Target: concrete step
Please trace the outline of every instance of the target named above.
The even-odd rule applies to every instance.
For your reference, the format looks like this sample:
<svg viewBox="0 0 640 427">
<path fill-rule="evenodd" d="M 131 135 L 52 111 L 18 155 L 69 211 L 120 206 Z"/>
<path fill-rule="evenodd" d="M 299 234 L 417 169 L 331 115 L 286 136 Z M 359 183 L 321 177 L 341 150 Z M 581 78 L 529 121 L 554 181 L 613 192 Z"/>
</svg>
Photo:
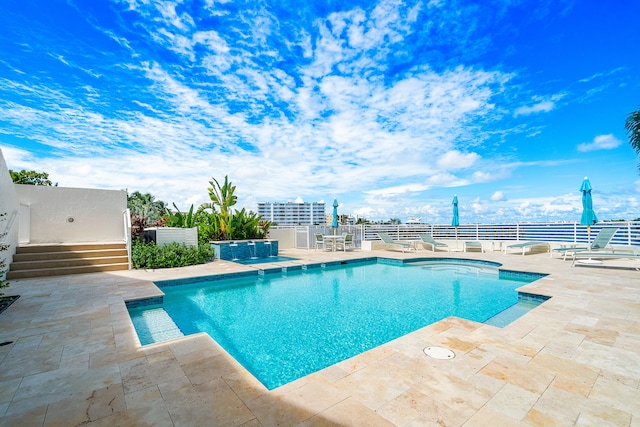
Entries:
<svg viewBox="0 0 640 427">
<path fill-rule="evenodd" d="M 128 269 L 128 261 L 127 263 L 105 264 L 101 265 L 79 266 L 71 267 L 51 268 L 27 270 L 11 271 L 7 272 L 6 277 L 7 280 L 12 280 L 26 278 L 42 277 L 75 274 L 82 274 L 100 272 L 126 270 Z"/>
<path fill-rule="evenodd" d="M 60 260 L 103 257 L 128 256 L 126 248 L 119 249 L 114 249 L 71 251 L 47 252 L 38 252 L 16 253 L 13 257 L 14 262 L 40 261 L 47 260 Z"/>
<path fill-rule="evenodd" d="M 107 271 L 125 270 L 129 268 L 127 251 L 125 243 L 109 243 L 102 243 L 48 244 L 29 244 L 18 247 L 6 276 L 7 280 L 34 277 L 41 277 L 71 274 L 80 274 Z"/>
<path fill-rule="evenodd" d="M 87 258 L 83 258 L 40 260 L 30 260 L 17 262 L 13 262 L 10 267 L 10 271 L 26 270 L 33 269 L 59 268 L 70 267 L 76 267 L 95 265 L 113 264 L 124 263 L 128 263 L 128 257 L 126 253 L 122 256 L 104 256 Z"/>
<path fill-rule="evenodd" d="M 125 243 L 114 242 L 116 243 L 85 243 L 63 244 L 30 244 L 18 246 L 16 250 L 16 254 L 33 253 L 60 252 L 90 251 L 91 250 L 118 249 L 126 249 Z"/>
</svg>

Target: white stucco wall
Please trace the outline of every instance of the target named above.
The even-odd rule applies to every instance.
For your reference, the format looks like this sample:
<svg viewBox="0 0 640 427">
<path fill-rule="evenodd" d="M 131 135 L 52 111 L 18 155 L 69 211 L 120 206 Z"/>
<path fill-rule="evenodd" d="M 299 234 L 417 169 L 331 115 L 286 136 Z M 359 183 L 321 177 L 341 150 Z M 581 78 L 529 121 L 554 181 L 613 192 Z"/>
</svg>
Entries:
<svg viewBox="0 0 640 427">
<path fill-rule="evenodd" d="M 290 249 L 295 248 L 295 231 L 294 227 L 289 229 L 270 229 L 268 235 L 268 239 L 274 240 L 278 240 L 278 249 Z"/>
<path fill-rule="evenodd" d="M 125 190 L 107 190 L 27 185 L 15 185 L 19 204 L 28 206 L 30 219 L 29 230 L 29 243 L 77 243 L 100 242 L 119 242 L 124 241 L 124 224 L 123 213 L 127 207 L 127 195 Z"/>
<path fill-rule="evenodd" d="M 14 185 L 9 173 L 2 151 L 0 149 L 0 213 L 7 213 L 4 221 L 0 221 L 0 233 L 4 232 L 13 215 L 19 215 L 19 205 L 17 196 Z M 0 255 L 6 262 L 7 269 L 15 252 L 18 242 L 19 216 L 15 218 L 14 225 L 6 237 L 5 243 L 10 245 L 8 250 L 0 252 Z"/>
</svg>

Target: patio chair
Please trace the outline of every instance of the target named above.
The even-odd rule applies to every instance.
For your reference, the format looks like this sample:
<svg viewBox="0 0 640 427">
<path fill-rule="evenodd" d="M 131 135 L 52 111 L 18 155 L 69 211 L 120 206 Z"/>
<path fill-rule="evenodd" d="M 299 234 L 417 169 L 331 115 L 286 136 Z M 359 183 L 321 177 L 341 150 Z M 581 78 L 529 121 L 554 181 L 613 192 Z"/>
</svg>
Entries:
<svg viewBox="0 0 640 427">
<path fill-rule="evenodd" d="M 447 250 L 448 253 L 449 251 L 449 246 L 445 243 L 434 240 L 431 234 L 424 233 L 420 233 L 419 236 L 421 240 L 420 242 L 416 242 L 423 245 L 423 247 L 431 246 L 433 252 L 435 252 L 437 247 L 438 248 L 443 248 Z"/>
<path fill-rule="evenodd" d="M 522 255 L 524 256 L 527 250 L 531 253 L 535 247 L 544 247 L 546 252 L 550 251 L 550 245 L 548 242 L 536 241 L 527 241 L 519 243 L 509 245 L 504 248 L 504 253 L 506 254 L 508 249 L 513 249 L 522 250 Z"/>
<path fill-rule="evenodd" d="M 333 243 L 330 239 L 325 239 L 323 235 L 319 233 L 314 233 L 315 239 L 315 249 L 321 248 L 325 250 L 333 250 Z"/>
<path fill-rule="evenodd" d="M 345 234 L 344 234 L 343 238 L 336 241 L 337 247 L 336 249 L 339 250 L 341 249 L 346 252 L 347 248 L 355 249 L 354 240 L 353 241 L 354 235 L 355 234 L 349 233 Z"/>
<path fill-rule="evenodd" d="M 596 251 L 600 251 L 611 247 L 610 243 L 618 228 L 616 227 L 605 227 L 600 230 L 590 245 L 586 246 L 572 247 L 556 248 L 552 250 L 563 255 L 563 260 L 566 260 L 567 254 L 571 253 L 587 251 L 589 252 Z"/>
<path fill-rule="evenodd" d="M 389 249 L 389 246 L 394 247 L 394 246 L 399 247 L 401 248 L 403 253 L 404 253 L 405 249 L 411 250 L 415 250 L 414 246 L 412 244 L 405 242 L 398 241 L 394 241 L 388 234 L 384 233 L 378 233 L 378 235 L 385 245 L 385 249 Z"/>
</svg>

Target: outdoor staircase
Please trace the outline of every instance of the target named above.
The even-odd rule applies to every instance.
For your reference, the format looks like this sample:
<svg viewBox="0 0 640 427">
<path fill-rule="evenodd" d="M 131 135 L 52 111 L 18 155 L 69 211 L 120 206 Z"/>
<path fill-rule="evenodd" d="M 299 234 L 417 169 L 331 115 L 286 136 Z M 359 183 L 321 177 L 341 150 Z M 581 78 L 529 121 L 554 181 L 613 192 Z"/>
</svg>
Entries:
<svg viewBox="0 0 640 427">
<path fill-rule="evenodd" d="M 81 244 L 33 244 L 18 246 L 17 250 L 6 276 L 7 280 L 15 279 L 89 273 L 120 270 L 127 270 L 129 266 L 127 249 L 125 243 L 83 243 Z"/>
</svg>

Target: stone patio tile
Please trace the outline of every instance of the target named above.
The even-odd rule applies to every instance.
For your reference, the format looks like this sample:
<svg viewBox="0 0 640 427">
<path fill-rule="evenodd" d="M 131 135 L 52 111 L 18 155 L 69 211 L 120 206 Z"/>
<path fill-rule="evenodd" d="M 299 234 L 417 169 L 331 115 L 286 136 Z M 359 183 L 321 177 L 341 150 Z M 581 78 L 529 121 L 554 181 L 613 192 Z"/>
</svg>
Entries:
<svg viewBox="0 0 640 427">
<path fill-rule="evenodd" d="M 546 371 L 555 372 L 555 377 L 551 386 L 587 397 L 591 390 L 600 373 L 599 369 L 567 359 L 558 357 L 548 354 L 540 353 L 528 364 L 532 368 Z"/>
<path fill-rule="evenodd" d="M 640 389 L 629 385 L 617 380 L 614 376 L 608 376 L 604 372 L 596 381 L 593 387 L 589 398 L 598 402 L 602 402 L 607 404 L 622 411 L 629 412 L 636 418 L 640 418 Z"/>
<path fill-rule="evenodd" d="M 542 395 L 535 404 L 533 409 L 563 425 L 573 425 L 576 421 L 581 410 L 584 406 L 588 404 L 586 398 L 582 396 L 552 387 L 549 387 Z M 525 420 L 532 421 L 533 414 L 528 414 Z"/>
<path fill-rule="evenodd" d="M 553 373 L 539 371 L 528 366 L 524 366 L 509 359 L 501 358 L 496 358 L 479 372 L 483 374 L 506 382 L 534 393 L 541 394 L 555 378 Z"/>
<path fill-rule="evenodd" d="M 142 389 L 178 378 L 183 377 L 184 373 L 179 364 L 175 359 L 163 360 L 150 364 L 146 357 L 140 357 L 140 358 L 128 360 L 119 364 L 124 389 L 126 394 Z"/>
<path fill-rule="evenodd" d="M 640 354 L 630 351 L 585 341 L 578 348 L 572 357 L 572 360 L 583 363 L 588 363 L 601 369 L 614 372 L 624 376 L 629 376 L 636 377 L 640 376 L 638 369 L 640 365 Z"/>
<path fill-rule="evenodd" d="M 245 404 L 234 392 L 224 380 L 220 379 L 214 379 L 214 380 L 194 386 L 194 388 L 197 392 L 211 418 L 207 425 L 234 426 L 238 426 L 256 418 Z M 316 396 L 321 401 L 321 396 Z M 173 417 L 174 411 L 171 411 Z"/>
<path fill-rule="evenodd" d="M 0 403 L 7 403 L 11 401 L 21 382 L 23 378 L 16 378 L 4 381 L 0 381 Z"/>
<path fill-rule="evenodd" d="M 494 410 L 487 406 L 485 406 L 473 415 L 468 421 L 463 424 L 464 427 L 494 427 L 498 426 L 521 427 L 529 426 L 530 425 L 517 419 L 512 418 L 498 411 Z"/>
<path fill-rule="evenodd" d="M 116 384 L 120 383 L 120 371 L 117 365 L 113 366 L 90 370 L 84 370 L 83 367 L 70 367 L 46 372 L 30 376 L 24 378 L 14 396 L 13 402 L 24 401 L 28 401 L 44 403 L 49 402 L 56 402 L 77 394 L 90 393 L 95 390 L 103 388 L 112 384 Z"/>
<path fill-rule="evenodd" d="M 393 426 L 393 424 L 382 416 L 353 398 L 348 398 L 331 407 L 325 411 L 310 418 L 299 424 L 301 427 L 322 426 L 354 426 L 382 427 Z"/>
<path fill-rule="evenodd" d="M 522 420 L 537 401 L 540 395 L 512 385 L 508 384 L 501 389 L 487 402 L 486 407 L 515 420 Z"/>
<path fill-rule="evenodd" d="M 589 427 L 593 426 L 604 427 L 626 427 L 631 425 L 632 415 L 631 413 L 615 408 L 608 404 L 598 403 L 590 401 L 582 410 L 575 425 L 581 427 Z"/>
<path fill-rule="evenodd" d="M 387 370 L 374 367 L 367 367 L 339 380 L 334 383 L 337 389 L 360 400 L 364 404 L 374 410 L 390 401 L 409 389 L 409 386 L 398 379 L 393 373 Z M 363 382 L 363 378 L 369 379 Z"/>
<path fill-rule="evenodd" d="M 47 408 L 47 405 L 35 405 L 29 404 L 17 405 L 11 404 L 5 414 L 0 419 L 0 427 L 33 426 L 42 426 L 43 424 Z"/>
<path fill-rule="evenodd" d="M 69 398 L 50 404 L 49 404 L 45 418 L 44 426 L 81 425 L 125 410 L 126 408 L 124 395 L 122 385 L 118 384 L 95 390 L 89 393 L 74 395 Z"/>
</svg>

